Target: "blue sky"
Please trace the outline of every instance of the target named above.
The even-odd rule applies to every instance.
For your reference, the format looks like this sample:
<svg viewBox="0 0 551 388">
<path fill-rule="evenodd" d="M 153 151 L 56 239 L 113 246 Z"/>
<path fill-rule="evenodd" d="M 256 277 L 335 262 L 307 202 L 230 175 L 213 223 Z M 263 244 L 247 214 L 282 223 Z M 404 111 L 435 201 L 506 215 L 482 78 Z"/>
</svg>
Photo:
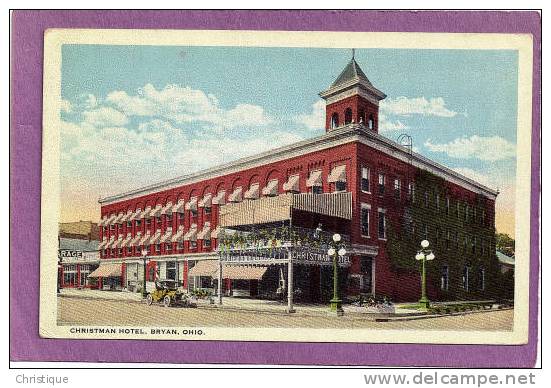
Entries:
<svg viewBox="0 0 551 388">
<path fill-rule="evenodd" d="M 324 105 L 317 94 L 329 86 L 350 59 L 351 51 L 346 49 L 205 47 L 65 45 L 62 51 L 62 195 L 68 209 L 62 212 L 62 219 L 88 218 L 97 219 L 99 215 L 98 197 L 187 173 L 323 133 Z M 355 57 L 371 82 L 389 96 L 381 104 L 381 133 L 394 140 L 403 132 L 413 135 L 415 148 L 418 152 L 501 191 L 497 209 L 507 216 L 501 229 L 510 229 L 514 199 L 514 183 L 517 107 L 517 51 L 477 50 L 357 49 Z"/>
</svg>

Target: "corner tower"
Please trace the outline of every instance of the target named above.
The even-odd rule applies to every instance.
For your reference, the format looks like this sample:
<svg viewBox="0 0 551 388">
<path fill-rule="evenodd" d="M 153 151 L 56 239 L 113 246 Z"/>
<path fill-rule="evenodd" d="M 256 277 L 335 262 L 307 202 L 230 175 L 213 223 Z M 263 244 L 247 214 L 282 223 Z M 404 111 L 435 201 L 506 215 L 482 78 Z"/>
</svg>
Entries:
<svg viewBox="0 0 551 388">
<path fill-rule="evenodd" d="M 353 50 L 351 59 L 344 69 L 328 89 L 319 94 L 326 102 L 326 130 L 327 132 L 347 124 L 354 123 L 358 123 L 362 124 L 371 130 L 378 132 L 378 121 L 379 101 L 385 98 L 385 94 L 373 86 L 354 58 L 354 50 Z"/>
</svg>

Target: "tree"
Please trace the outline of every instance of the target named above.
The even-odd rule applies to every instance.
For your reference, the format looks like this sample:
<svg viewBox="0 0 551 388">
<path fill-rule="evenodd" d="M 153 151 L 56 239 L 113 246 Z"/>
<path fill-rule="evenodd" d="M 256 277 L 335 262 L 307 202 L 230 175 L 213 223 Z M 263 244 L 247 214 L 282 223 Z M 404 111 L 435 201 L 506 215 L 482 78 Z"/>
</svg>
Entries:
<svg viewBox="0 0 551 388">
<path fill-rule="evenodd" d="M 496 250 L 506 255 L 511 257 L 514 256 L 515 252 L 515 240 L 511 238 L 508 234 L 504 233 L 496 233 Z"/>
</svg>

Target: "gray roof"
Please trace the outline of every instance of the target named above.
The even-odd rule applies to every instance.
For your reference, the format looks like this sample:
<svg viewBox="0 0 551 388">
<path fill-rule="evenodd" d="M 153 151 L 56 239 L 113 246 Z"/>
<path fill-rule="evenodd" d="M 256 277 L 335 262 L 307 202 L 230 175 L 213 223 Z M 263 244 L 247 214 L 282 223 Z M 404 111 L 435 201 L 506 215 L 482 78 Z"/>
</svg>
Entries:
<svg viewBox="0 0 551 388">
<path fill-rule="evenodd" d="M 65 238 L 61 237 L 59 243 L 59 249 L 66 250 L 71 250 L 80 251 L 84 252 L 97 251 L 99 246 L 99 241 L 97 240 L 79 239 Z"/>
<path fill-rule="evenodd" d="M 515 259 L 514 256 L 512 257 L 506 255 L 501 252 L 496 250 L 496 254 L 498 259 L 500 263 L 504 264 L 513 265 L 514 267 L 515 263 Z"/>
<path fill-rule="evenodd" d="M 344 69 L 333 83 L 332 82 L 331 88 L 344 84 L 350 81 L 357 80 L 362 80 L 366 82 L 371 86 L 371 83 L 354 58 L 353 57 Z"/>
</svg>

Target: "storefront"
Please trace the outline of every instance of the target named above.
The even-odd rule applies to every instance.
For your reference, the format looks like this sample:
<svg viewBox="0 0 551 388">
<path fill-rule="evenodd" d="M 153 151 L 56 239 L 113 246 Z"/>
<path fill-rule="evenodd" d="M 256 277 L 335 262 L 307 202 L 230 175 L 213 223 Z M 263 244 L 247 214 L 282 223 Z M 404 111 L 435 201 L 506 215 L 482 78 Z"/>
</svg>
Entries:
<svg viewBox="0 0 551 388">
<path fill-rule="evenodd" d="M 97 249 L 98 241 L 83 239 L 60 238 L 60 248 L 58 252 L 58 284 L 60 288 L 97 288 L 97 284 L 95 280 L 89 276 L 99 267 L 99 252 Z"/>
</svg>

